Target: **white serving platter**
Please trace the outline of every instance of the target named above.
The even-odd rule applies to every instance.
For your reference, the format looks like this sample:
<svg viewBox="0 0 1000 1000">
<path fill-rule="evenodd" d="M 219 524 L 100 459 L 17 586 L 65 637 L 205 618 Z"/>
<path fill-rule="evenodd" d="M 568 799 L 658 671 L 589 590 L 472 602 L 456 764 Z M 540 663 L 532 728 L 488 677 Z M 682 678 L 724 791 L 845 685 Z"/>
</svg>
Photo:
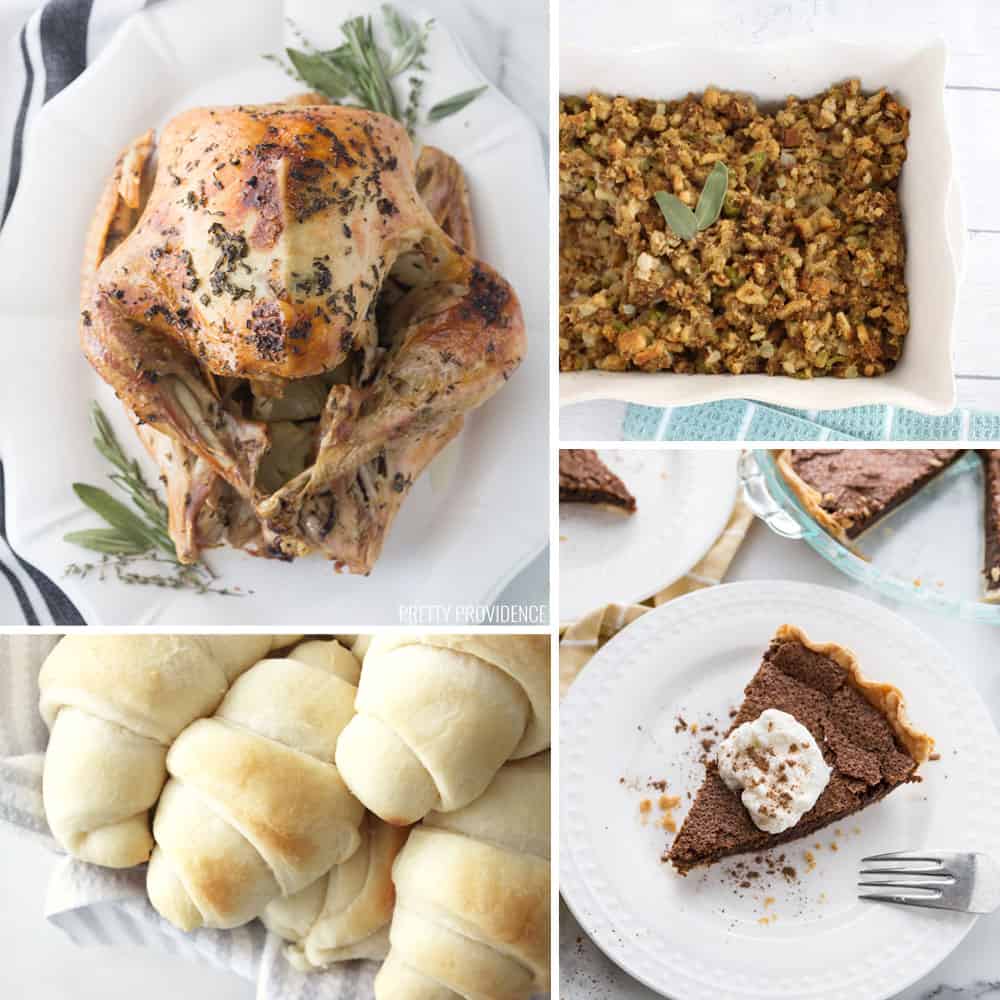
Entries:
<svg viewBox="0 0 1000 1000">
<path fill-rule="evenodd" d="M 886 403 L 936 415 L 949 412 L 955 404 L 954 321 L 964 233 L 944 105 L 944 83 L 947 54 L 943 43 L 897 41 L 857 44 L 816 37 L 737 48 L 720 39 L 716 46 L 641 45 L 625 52 L 566 44 L 561 49 L 560 93 L 581 95 L 591 91 L 674 100 L 710 85 L 751 94 L 765 105 L 781 104 L 789 93 L 807 97 L 840 80 L 859 76 L 865 89 L 890 88 L 912 111 L 908 154 L 899 189 L 907 247 L 906 269 L 911 325 L 900 361 L 892 372 L 876 378 L 803 380 L 763 375 L 690 375 L 663 373 L 585 371 L 560 374 L 560 405 L 603 398 L 655 406 L 688 405 L 741 397 L 810 411 Z"/>
<path fill-rule="evenodd" d="M 0 241 L 0 323 L 8 360 L 0 394 L 0 445 L 5 463 L 8 530 L 12 547 L 62 585 L 90 624 L 270 625 L 398 623 L 402 606 L 487 604 L 546 544 L 548 532 L 548 313 L 547 186 L 538 133 L 523 113 L 492 87 L 461 113 L 420 131 L 420 139 L 454 154 L 468 176 L 481 255 L 510 280 L 522 302 L 529 339 L 528 356 L 507 387 L 468 419 L 464 431 L 413 489 L 390 534 L 381 559 L 368 578 L 337 576 L 319 556 L 287 565 L 229 550 L 210 551 L 207 558 L 223 584 L 246 590 L 246 597 L 222 597 L 62 576 L 67 565 L 89 554 L 62 541 L 65 532 L 98 525 L 96 516 L 83 512 L 70 487 L 75 480 L 106 486 L 107 466 L 91 445 L 88 406 L 98 399 L 130 453 L 140 458 L 152 482 L 156 475 L 110 389 L 90 370 L 77 345 L 79 270 L 84 237 L 95 202 L 120 148 L 151 125 L 159 128 L 177 112 L 199 104 L 277 101 L 300 88 L 262 56 L 296 43 L 285 20 L 290 16 L 315 46 L 333 47 L 345 17 L 379 11 L 373 0 L 329 3 L 318 0 L 268 0 L 249 7 L 237 0 L 181 1 L 149 8 L 125 22 L 100 56 L 78 80 L 39 111 L 26 141 L 20 186 Z M 432 31 L 423 106 L 486 82 L 442 22 Z M 425 12 L 409 9 L 410 17 L 427 20 Z"/>
</svg>

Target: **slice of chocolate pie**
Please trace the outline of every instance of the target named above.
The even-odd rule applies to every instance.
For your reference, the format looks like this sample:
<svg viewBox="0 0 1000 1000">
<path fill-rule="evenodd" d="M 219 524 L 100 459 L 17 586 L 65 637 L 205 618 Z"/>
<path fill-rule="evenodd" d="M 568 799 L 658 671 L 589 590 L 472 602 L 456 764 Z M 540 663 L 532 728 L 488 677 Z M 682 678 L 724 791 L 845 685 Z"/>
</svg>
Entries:
<svg viewBox="0 0 1000 1000">
<path fill-rule="evenodd" d="M 985 600 L 992 602 L 1000 602 L 1000 450 L 980 450 L 979 455 L 983 463 L 985 494 L 985 517 L 984 521 L 985 561 L 984 565 L 985 581 Z"/>
<path fill-rule="evenodd" d="M 915 771 L 931 754 L 934 741 L 909 723 L 902 694 L 894 687 L 864 678 L 852 653 L 836 644 L 813 644 L 800 629 L 785 624 L 777 631 L 759 669 L 746 688 L 743 702 L 726 737 L 718 745 L 716 758 L 708 763 L 705 779 L 666 857 L 681 874 L 732 855 L 763 850 L 797 839 L 864 809 L 902 785 L 918 779 Z"/>
<path fill-rule="evenodd" d="M 636 501 L 621 479 L 612 472 L 601 460 L 595 451 L 584 449 L 564 449 L 559 451 L 559 468 L 560 502 L 573 502 L 584 503 L 624 514 L 633 514 L 636 510 Z"/>
<path fill-rule="evenodd" d="M 960 457 L 964 449 L 796 449 L 781 451 L 776 460 L 779 470 L 808 513 L 833 536 L 844 542 L 853 540 L 903 503 Z"/>
</svg>

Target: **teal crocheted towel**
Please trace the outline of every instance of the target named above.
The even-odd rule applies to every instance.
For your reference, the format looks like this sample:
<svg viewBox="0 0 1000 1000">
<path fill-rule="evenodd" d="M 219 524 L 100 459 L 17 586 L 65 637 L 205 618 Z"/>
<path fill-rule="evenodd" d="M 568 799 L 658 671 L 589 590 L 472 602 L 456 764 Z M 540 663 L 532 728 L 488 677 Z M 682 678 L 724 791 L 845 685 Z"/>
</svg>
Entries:
<svg viewBox="0 0 1000 1000">
<path fill-rule="evenodd" d="M 958 409 L 942 417 L 929 417 L 913 411 L 885 406 L 871 406 L 829 411 L 806 411 L 787 409 L 744 400 L 667 408 L 629 405 L 622 428 L 624 440 L 703 441 L 824 441 L 851 440 L 874 441 L 943 441 L 947 440 L 1000 441 L 1000 414 Z"/>
</svg>

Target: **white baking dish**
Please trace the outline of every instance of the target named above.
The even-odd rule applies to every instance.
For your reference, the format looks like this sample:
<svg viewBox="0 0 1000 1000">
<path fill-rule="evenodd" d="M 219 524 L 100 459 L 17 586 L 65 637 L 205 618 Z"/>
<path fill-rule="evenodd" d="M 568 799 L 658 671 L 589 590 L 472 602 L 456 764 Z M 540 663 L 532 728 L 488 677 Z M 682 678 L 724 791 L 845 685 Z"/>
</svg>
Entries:
<svg viewBox="0 0 1000 1000">
<path fill-rule="evenodd" d="M 560 404 L 603 398 L 659 406 L 684 405 L 742 397 L 789 407 L 819 410 L 875 404 L 892 404 L 932 414 L 948 413 L 955 405 L 953 327 L 964 235 L 944 106 L 944 79 L 947 54 L 943 43 L 861 45 L 810 38 L 748 48 L 698 48 L 664 45 L 616 51 L 565 44 L 561 50 L 560 91 L 565 94 L 584 94 L 592 90 L 635 97 L 676 99 L 710 85 L 751 94 L 764 106 L 780 104 L 789 93 L 807 97 L 842 79 L 859 76 L 865 91 L 887 86 L 911 109 L 911 132 L 899 189 L 907 249 L 906 269 L 911 325 L 900 361 L 892 372 L 876 378 L 849 380 L 825 377 L 809 380 L 761 375 L 692 375 L 664 373 L 582 371 L 560 375 Z"/>
</svg>

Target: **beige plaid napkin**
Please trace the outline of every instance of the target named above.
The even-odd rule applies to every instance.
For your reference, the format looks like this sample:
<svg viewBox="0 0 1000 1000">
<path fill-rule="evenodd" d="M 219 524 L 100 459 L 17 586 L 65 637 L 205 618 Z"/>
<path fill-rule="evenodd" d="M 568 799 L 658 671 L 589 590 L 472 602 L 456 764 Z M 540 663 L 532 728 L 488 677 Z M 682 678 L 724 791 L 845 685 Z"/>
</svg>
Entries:
<svg viewBox="0 0 1000 1000">
<path fill-rule="evenodd" d="M 560 693 L 564 694 L 584 666 L 603 645 L 621 630 L 646 612 L 684 594 L 721 582 L 746 535 L 753 516 L 742 499 L 738 499 L 726 527 L 706 556 L 685 575 L 641 604 L 622 605 L 610 604 L 594 610 L 578 621 L 562 628 L 559 654 Z"/>
</svg>

